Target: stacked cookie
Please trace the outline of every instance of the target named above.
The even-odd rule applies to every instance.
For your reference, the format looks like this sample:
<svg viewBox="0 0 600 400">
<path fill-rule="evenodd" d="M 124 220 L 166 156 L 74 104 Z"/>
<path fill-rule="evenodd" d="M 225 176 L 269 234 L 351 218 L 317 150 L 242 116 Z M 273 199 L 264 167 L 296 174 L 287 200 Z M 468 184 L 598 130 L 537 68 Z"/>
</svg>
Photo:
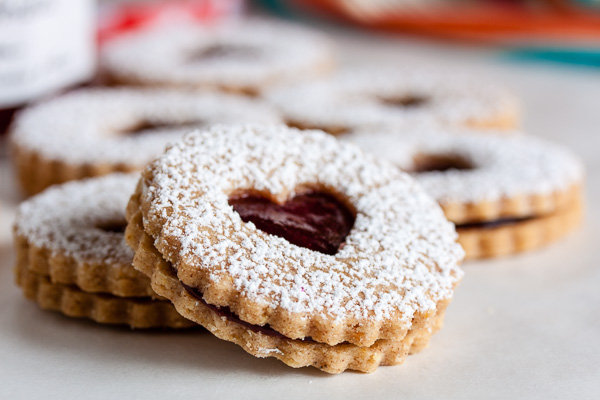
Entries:
<svg viewBox="0 0 600 400">
<path fill-rule="evenodd" d="M 442 207 L 448 219 L 456 224 L 460 243 L 465 248 L 467 258 L 487 258 L 516 253 L 541 247 L 569 233 L 581 223 L 584 172 L 581 162 L 566 149 L 538 138 L 516 133 L 508 137 L 500 135 L 481 135 L 466 131 L 451 131 L 429 126 L 414 127 L 410 133 L 392 129 L 366 130 L 348 135 L 344 138 L 356 143 L 366 150 L 391 161 L 412 173 L 426 191 L 436 199 Z"/>
<path fill-rule="evenodd" d="M 256 357 L 274 357 L 293 367 L 313 366 L 332 374 L 351 369 L 370 373 L 380 365 L 394 365 L 427 346 L 431 335 L 441 327 L 445 311 L 462 276 L 463 245 L 469 258 L 498 256 L 537 247 L 557 238 L 578 224 L 581 208 L 582 167 L 573 155 L 555 145 L 514 133 L 518 115 L 514 97 L 494 85 L 429 71 L 377 69 L 347 70 L 325 78 L 333 63 L 328 41 L 318 34 L 283 24 L 249 20 L 235 26 L 162 28 L 118 38 L 103 50 L 102 64 L 111 81 L 131 87 L 94 88 L 71 92 L 24 110 L 11 129 L 16 171 L 25 193 L 35 196 L 21 204 L 14 227 L 17 281 L 26 296 L 48 309 L 109 324 L 124 324 L 136 328 L 185 328 L 201 325 L 218 338 L 235 343 Z"/>
<path fill-rule="evenodd" d="M 423 348 L 441 323 L 445 309 L 462 274 L 458 266 L 463 256 L 452 224 L 445 219 L 440 208 L 405 173 L 319 131 L 299 131 L 283 127 L 251 126 L 215 126 L 201 133 L 190 134 L 147 167 L 127 208 L 127 241 L 135 250 L 134 267 L 151 277 L 153 290 L 170 299 L 181 314 L 200 324 L 221 339 L 232 341 L 256 357 L 275 357 L 293 367 L 312 365 L 332 374 L 348 369 L 370 372 L 379 366 L 401 363 L 406 356 Z"/>
<path fill-rule="evenodd" d="M 162 299 L 151 289 L 149 279 L 132 267 L 133 253 L 125 244 L 123 232 L 125 228 L 124 209 L 131 191 L 137 180 L 137 176 L 117 174 L 101 178 L 71 183 L 52 188 L 20 205 L 14 228 L 16 256 L 15 271 L 17 282 L 22 288 L 25 296 L 37 302 L 42 308 L 59 311 L 68 316 L 92 319 L 100 323 L 129 325 L 134 328 L 153 328 L 160 327 L 181 328 L 193 326 L 191 322 L 180 316 L 169 302 Z"/>
</svg>

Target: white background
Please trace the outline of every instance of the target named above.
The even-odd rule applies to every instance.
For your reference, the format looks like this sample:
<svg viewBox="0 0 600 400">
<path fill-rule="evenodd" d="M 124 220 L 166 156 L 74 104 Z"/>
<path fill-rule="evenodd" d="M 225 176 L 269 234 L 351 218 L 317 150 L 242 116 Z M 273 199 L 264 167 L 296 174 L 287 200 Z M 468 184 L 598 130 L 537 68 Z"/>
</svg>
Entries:
<svg viewBox="0 0 600 400">
<path fill-rule="evenodd" d="M 520 64 L 503 60 L 495 53 L 483 49 L 411 39 L 386 38 L 335 29 L 333 33 L 339 39 L 342 58 L 349 63 L 420 62 L 441 68 L 453 68 L 497 80 L 512 89 L 522 100 L 525 130 L 568 145 L 584 159 L 587 169 L 587 213 L 584 226 L 566 239 L 540 251 L 494 261 L 476 262 L 465 265 L 466 274 L 447 313 L 445 327 L 433 337 L 430 347 L 397 367 L 381 367 L 374 374 L 346 373 L 333 377 L 312 368 L 292 369 L 273 359 L 255 359 L 236 346 L 200 332 L 145 332 L 104 326 L 43 311 L 22 296 L 13 283 L 10 226 L 18 198 L 7 161 L 2 159 L 0 189 L 0 399 L 112 399 L 116 398 L 177 399 L 243 398 L 248 399 L 385 399 L 471 398 L 482 399 L 600 399 L 600 70 L 543 64 Z"/>
</svg>

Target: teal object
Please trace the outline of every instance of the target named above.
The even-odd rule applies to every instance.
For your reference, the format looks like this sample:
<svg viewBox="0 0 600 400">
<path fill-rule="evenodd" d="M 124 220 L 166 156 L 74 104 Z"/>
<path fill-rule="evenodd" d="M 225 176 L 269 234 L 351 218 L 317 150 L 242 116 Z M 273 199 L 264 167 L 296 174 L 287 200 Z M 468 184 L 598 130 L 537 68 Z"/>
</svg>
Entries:
<svg viewBox="0 0 600 400">
<path fill-rule="evenodd" d="M 595 67 L 600 67 L 600 49 L 550 49 L 529 48 L 510 51 L 507 55 L 509 59 L 528 61 L 545 61 L 582 66 Z"/>
<path fill-rule="evenodd" d="M 593 8 L 600 8 L 600 1 L 598 0 L 574 0 L 574 2 L 580 4 L 578 5 L 582 5 Z"/>
<path fill-rule="evenodd" d="M 295 14 L 293 10 L 283 1 L 277 0 L 259 0 L 255 2 L 273 13 L 280 16 L 290 18 Z"/>
</svg>

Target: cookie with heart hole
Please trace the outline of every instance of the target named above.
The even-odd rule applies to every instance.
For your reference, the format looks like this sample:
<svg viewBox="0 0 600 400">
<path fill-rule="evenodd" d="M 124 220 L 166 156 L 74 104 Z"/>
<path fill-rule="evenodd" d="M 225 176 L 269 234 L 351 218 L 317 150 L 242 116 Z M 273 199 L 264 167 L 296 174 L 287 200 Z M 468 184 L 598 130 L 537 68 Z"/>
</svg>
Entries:
<svg viewBox="0 0 600 400">
<path fill-rule="evenodd" d="M 361 152 L 356 146 L 340 142 L 321 131 L 301 131 L 283 126 L 251 125 L 222 125 L 191 133 L 146 167 L 128 206 L 126 240 L 135 251 L 134 267 L 151 278 L 153 290 L 172 301 L 181 315 L 202 325 L 219 338 L 234 342 L 256 357 L 275 357 L 293 367 L 313 365 L 332 374 L 348 369 L 370 372 L 379 365 L 399 364 L 408 353 L 422 349 L 441 321 L 446 307 L 462 275 L 459 264 L 465 254 L 456 242 L 456 233 L 437 204 L 408 175 Z"/>
<path fill-rule="evenodd" d="M 30 196 L 53 184 L 116 172 L 130 172 L 139 170 L 161 152 L 169 142 L 175 140 L 194 127 L 218 123 L 238 123 L 249 122 L 272 123 L 280 122 L 281 118 L 273 108 L 256 99 L 251 100 L 244 97 L 214 92 L 197 92 L 169 89 L 96 88 L 79 90 L 41 103 L 25 110 L 14 122 L 11 137 L 15 166 L 21 187 Z"/>
<path fill-rule="evenodd" d="M 69 183 L 54 187 L 22 203 L 18 208 L 14 225 L 15 263 L 16 278 L 26 297 L 35 301 L 43 308 L 59 311 L 68 316 L 87 318 L 103 323 L 126 324 L 136 328 L 169 327 L 178 328 L 194 326 L 192 322 L 180 316 L 169 302 L 159 297 L 151 288 L 149 279 L 132 267 L 133 253 L 124 240 L 125 219 L 124 212 L 129 197 L 138 179 L 137 175 L 114 174 L 104 177 Z"/>
<path fill-rule="evenodd" d="M 501 130 L 505 133 L 518 124 L 518 107 L 516 98 L 498 85 L 464 76 L 421 68 L 355 68 L 342 71 L 332 78 L 277 87 L 265 93 L 264 97 L 281 111 L 288 125 L 304 129 L 315 128 L 324 130 L 333 135 L 340 135 L 360 128 L 381 126 L 404 127 L 411 123 L 429 121 L 454 126 Z"/>
<path fill-rule="evenodd" d="M 197 88 L 209 88 L 229 92 L 255 95 L 274 85 L 328 74 L 334 64 L 331 45 L 327 37 L 307 28 L 292 24 L 245 17 L 244 20 L 209 26 L 196 24 L 187 24 L 149 29 L 122 36 L 109 42 L 102 48 L 100 60 L 108 79 L 120 84 L 133 85 Z"/>
<path fill-rule="evenodd" d="M 471 259 L 501 256 L 539 248 L 567 234 L 579 225 L 582 217 L 582 189 L 584 182 L 584 171 L 581 161 L 567 149 L 539 138 L 523 135 L 500 136 L 496 135 L 482 135 L 471 132 L 449 132 L 439 128 L 435 129 L 413 126 L 411 134 L 390 129 L 367 130 L 349 135 L 345 138 L 381 158 L 390 160 L 405 170 L 410 171 L 428 193 L 438 201 L 448 218 L 456 224 L 459 240 L 466 252 L 466 257 Z"/>
</svg>

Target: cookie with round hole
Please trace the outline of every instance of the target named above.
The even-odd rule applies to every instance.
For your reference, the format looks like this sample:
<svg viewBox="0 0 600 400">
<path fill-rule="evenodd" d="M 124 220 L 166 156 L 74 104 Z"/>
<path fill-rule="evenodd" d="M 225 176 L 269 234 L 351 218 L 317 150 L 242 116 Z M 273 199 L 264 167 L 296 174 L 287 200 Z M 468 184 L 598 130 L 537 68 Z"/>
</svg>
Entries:
<svg viewBox="0 0 600 400">
<path fill-rule="evenodd" d="M 252 18 L 210 26 L 187 24 L 145 30 L 126 35 L 111 41 L 103 47 L 100 59 L 103 68 L 110 80 L 117 83 L 131 85 L 158 86 L 212 89 L 241 94 L 255 96 L 273 85 L 307 79 L 328 74 L 334 64 L 330 40 L 323 35 L 307 28 L 291 24 Z"/>
<path fill-rule="evenodd" d="M 11 131 L 11 140 L 14 163 L 20 185 L 27 195 L 38 193 L 50 185 L 83 178 L 104 175 L 115 172 L 128 172 L 137 171 L 163 151 L 166 145 L 195 127 L 217 123 L 257 122 L 266 123 L 276 123 L 282 121 L 277 112 L 264 103 L 239 96 L 214 92 L 195 92 L 184 90 L 164 89 L 96 88 L 79 90 L 46 101 L 27 109 L 18 116 Z"/>
<path fill-rule="evenodd" d="M 126 324 L 136 328 L 165 327 L 182 328 L 196 325 L 178 315 L 169 302 L 162 299 L 151 289 L 149 279 L 132 267 L 133 253 L 124 240 L 125 219 L 124 212 L 130 193 L 134 190 L 138 175 L 113 174 L 109 176 L 68 183 L 54 187 L 22 203 L 18 208 L 14 224 L 15 268 L 17 282 L 22 288 L 25 296 L 35 301 L 43 308 L 56 310 L 70 316 L 89 318 L 104 323 Z"/>
<path fill-rule="evenodd" d="M 128 206 L 126 239 L 135 252 L 134 267 L 151 278 L 153 290 L 172 301 L 181 314 L 205 327 L 219 338 L 233 342 L 257 357 L 275 357 L 294 367 L 312 365 L 333 374 L 349 368 L 369 372 L 381 364 L 399 364 L 409 352 L 422 348 L 440 322 L 445 308 L 462 275 L 459 264 L 463 256 L 452 225 L 444 217 L 440 208 L 408 175 L 389 164 L 375 160 L 351 144 L 342 143 L 321 131 L 301 131 L 283 126 L 249 125 L 222 125 L 191 133 L 146 167 Z"/>
<path fill-rule="evenodd" d="M 496 257 L 538 248 L 557 240 L 573 230 L 580 224 L 582 217 L 582 192 L 584 181 L 584 170 L 581 161 L 567 149 L 539 138 L 526 135 L 481 135 L 476 132 L 452 132 L 439 128 L 433 129 L 413 126 L 410 134 L 392 129 L 366 130 L 348 135 L 346 139 L 412 173 L 426 191 L 438 201 L 450 221 L 455 222 L 461 245 L 465 248 L 467 259 Z"/>
<path fill-rule="evenodd" d="M 412 69 L 404 68 L 355 68 L 342 71 L 330 79 L 325 79 L 277 87 L 265 93 L 264 97 L 281 111 L 288 125 L 304 129 L 321 129 L 333 135 L 340 135 L 360 128 L 381 126 L 404 127 L 416 122 L 430 121 L 446 125 L 487 129 L 506 133 L 518 125 L 518 104 L 514 96 L 500 86 L 484 81 L 465 76 L 416 67 Z"/>
</svg>

